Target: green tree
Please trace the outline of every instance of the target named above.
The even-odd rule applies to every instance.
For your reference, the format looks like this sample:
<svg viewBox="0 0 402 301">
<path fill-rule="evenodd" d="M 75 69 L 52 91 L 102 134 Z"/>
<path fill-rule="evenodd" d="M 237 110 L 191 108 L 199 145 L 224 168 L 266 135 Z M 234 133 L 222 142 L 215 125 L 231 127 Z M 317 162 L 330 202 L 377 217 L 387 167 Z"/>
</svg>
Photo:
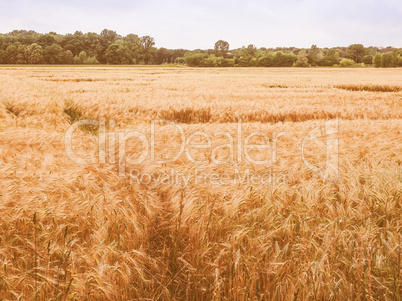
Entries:
<svg viewBox="0 0 402 301">
<path fill-rule="evenodd" d="M 1 49 L 0 50 L 0 64 L 6 64 L 7 62 L 7 55 L 5 50 Z"/>
<path fill-rule="evenodd" d="M 377 52 L 373 58 L 373 63 L 374 67 L 378 68 L 381 67 L 381 63 L 382 57 L 381 53 L 379 53 Z"/>
<path fill-rule="evenodd" d="M 178 58 L 184 58 L 184 54 L 188 51 L 187 50 L 181 49 L 176 49 L 169 51 L 171 52 L 172 60 L 174 61 Z"/>
<path fill-rule="evenodd" d="M 111 44 L 108 48 L 106 52 L 106 57 L 108 65 L 109 64 L 118 64 L 120 63 L 120 59 L 117 51 L 119 47 L 119 45 L 115 43 L 116 44 Z"/>
<path fill-rule="evenodd" d="M 397 65 L 398 67 L 402 67 L 402 56 L 399 54 L 398 53 L 397 60 Z"/>
<path fill-rule="evenodd" d="M 27 46 L 25 45 L 19 45 L 17 49 L 17 53 L 16 62 L 18 64 L 26 64 L 28 63 L 27 50 Z"/>
<path fill-rule="evenodd" d="M 134 64 L 142 60 L 142 53 L 140 42 L 134 39 L 132 40 L 126 40 L 124 39 L 117 42 L 118 43 L 120 47 L 119 51 L 124 58 L 125 62 L 120 62 L 123 64 Z"/>
<path fill-rule="evenodd" d="M 155 63 L 158 64 L 168 63 L 168 62 L 173 60 L 172 53 L 172 51 L 162 47 L 163 48 L 159 48 L 156 52 L 155 59 Z"/>
<path fill-rule="evenodd" d="M 51 46 L 48 46 L 44 48 L 43 55 L 44 58 L 46 63 L 51 64 L 63 64 L 64 62 L 64 50 L 60 45 L 56 44 L 52 44 Z"/>
<path fill-rule="evenodd" d="M 119 57 L 120 64 L 125 64 L 125 65 L 134 63 L 133 62 L 133 60 L 132 53 L 127 45 L 128 44 L 122 44 L 118 47 L 117 52 L 117 54 Z"/>
<path fill-rule="evenodd" d="M 266 53 L 262 56 L 259 58 L 258 62 L 258 66 L 266 67 L 270 67 L 274 66 L 274 56 L 272 52 L 267 52 L 269 53 Z"/>
<path fill-rule="evenodd" d="M 295 64 L 295 66 L 300 67 L 305 67 L 309 66 L 308 64 L 307 51 L 304 49 L 302 49 L 298 54 L 298 58 Z"/>
<path fill-rule="evenodd" d="M 124 41 L 125 41 L 129 42 L 135 45 L 140 46 L 141 42 L 140 37 L 139 39 L 138 35 L 133 34 L 129 34 L 122 39 Z"/>
<path fill-rule="evenodd" d="M 319 48 L 318 49 L 317 45 L 312 45 L 310 49 L 307 54 L 308 64 L 313 66 L 317 66 L 318 62 L 318 58 Z"/>
<path fill-rule="evenodd" d="M 113 43 L 117 40 L 118 36 L 118 34 L 114 31 L 106 29 L 105 29 L 101 32 L 100 36 L 103 42 L 107 44 L 105 45 L 109 45 Z"/>
<path fill-rule="evenodd" d="M 325 65 L 325 55 L 322 49 L 319 49 L 318 53 L 317 51 L 316 60 L 316 64 L 317 66 L 321 66 Z"/>
<path fill-rule="evenodd" d="M 258 66 L 258 58 L 254 56 L 254 57 L 251 58 L 249 62 L 250 66 L 250 67 L 254 67 Z"/>
<path fill-rule="evenodd" d="M 217 59 L 215 55 L 213 54 L 209 55 L 205 60 L 204 58 L 204 66 L 207 67 L 216 67 L 218 66 L 217 62 L 216 58 Z"/>
<path fill-rule="evenodd" d="M 343 67 L 351 67 L 355 65 L 355 61 L 354 60 L 345 58 L 346 59 L 342 59 L 340 62 L 340 66 Z"/>
<path fill-rule="evenodd" d="M 110 64 L 131 64 L 133 63 L 133 59 L 129 48 L 123 43 L 114 43 L 109 46 L 106 52 L 107 63 Z"/>
<path fill-rule="evenodd" d="M 394 52 L 385 52 L 387 53 L 383 53 L 381 57 L 381 67 L 386 68 L 392 67 L 396 67 L 397 66 L 396 62 L 396 58 L 393 53 Z"/>
<path fill-rule="evenodd" d="M 328 49 L 325 56 L 322 60 L 322 61 L 320 65 L 328 66 L 332 66 L 338 64 L 339 62 L 339 51 L 336 49 Z"/>
<path fill-rule="evenodd" d="M 244 46 L 242 49 L 243 54 L 246 56 L 254 56 L 257 51 L 257 49 L 253 44 L 249 44 L 246 49 Z"/>
<path fill-rule="evenodd" d="M 64 37 L 60 44 L 67 52 L 67 50 L 71 51 L 74 56 L 80 54 L 78 53 L 84 49 L 84 37 L 81 35 L 73 35 L 69 34 Z"/>
<path fill-rule="evenodd" d="M 223 40 L 220 40 L 216 42 L 214 46 L 214 51 L 216 56 L 221 56 L 225 58 L 226 58 L 229 50 L 229 44 L 228 42 Z"/>
<path fill-rule="evenodd" d="M 250 66 L 250 62 L 252 57 L 250 56 L 241 56 L 238 60 L 237 62 L 238 66 L 243 67 L 248 67 Z"/>
<path fill-rule="evenodd" d="M 80 62 L 84 63 L 86 61 L 87 57 L 87 53 L 85 51 L 81 51 L 78 56 L 78 57 L 80 61 Z"/>
<path fill-rule="evenodd" d="M 279 51 L 274 54 L 273 65 L 279 67 L 291 67 L 297 61 L 297 57 L 296 55 L 292 53 L 288 53 L 286 54 L 281 51 Z"/>
<path fill-rule="evenodd" d="M 154 55 L 156 51 L 154 47 L 155 43 L 154 38 L 153 38 L 149 36 L 144 36 L 140 38 L 142 54 L 142 57 L 145 64 L 147 64 L 151 63 Z"/>
<path fill-rule="evenodd" d="M 91 56 L 93 57 L 88 57 L 84 62 L 84 64 L 92 65 L 99 64 L 99 61 L 95 58 L 97 57 Z"/>
<path fill-rule="evenodd" d="M 209 57 L 207 53 L 195 52 L 186 52 L 184 56 L 185 61 L 188 66 L 195 67 L 197 66 L 200 67 L 204 66 L 204 60 Z"/>
<path fill-rule="evenodd" d="M 367 65 L 371 65 L 373 62 L 373 56 L 369 54 L 368 54 L 364 56 L 362 60 L 363 63 Z"/>
<path fill-rule="evenodd" d="M 364 55 L 366 55 L 367 52 L 365 48 L 362 44 L 353 44 L 349 46 L 347 52 L 345 56 L 347 58 L 349 58 L 355 61 L 355 63 L 361 63 L 363 59 Z"/>
<path fill-rule="evenodd" d="M 66 50 L 64 54 L 64 60 L 65 64 L 73 64 L 74 62 L 74 56 L 71 50 Z"/>
<path fill-rule="evenodd" d="M 50 46 L 56 43 L 56 41 L 53 35 L 47 34 L 42 34 L 44 35 L 40 35 L 37 40 L 36 43 L 43 47 Z"/>
<path fill-rule="evenodd" d="M 102 48 L 98 53 L 96 57 L 101 63 L 107 63 L 106 50 L 107 52 L 108 47 L 116 41 L 119 37 L 119 35 L 114 31 L 106 29 L 104 29 L 100 34 L 100 41 Z"/>
<path fill-rule="evenodd" d="M 79 50 L 84 51 L 87 53 L 88 57 L 98 56 L 103 50 L 103 46 L 101 42 L 101 38 L 98 34 L 91 32 L 89 32 L 83 36 L 82 41 L 83 46 L 84 47 Z"/>
<path fill-rule="evenodd" d="M 26 51 L 28 59 L 28 63 L 31 64 L 40 64 L 44 62 L 43 51 L 43 47 L 35 43 L 34 43 L 29 46 L 28 46 Z"/>
<path fill-rule="evenodd" d="M 10 64 L 16 64 L 17 60 L 17 46 L 13 44 L 10 44 L 6 49 L 6 53 L 7 63 Z"/>
<path fill-rule="evenodd" d="M 235 67 L 235 60 L 233 59 L 226 59 L 227 63 L 227 67 Z"/>
</svg>

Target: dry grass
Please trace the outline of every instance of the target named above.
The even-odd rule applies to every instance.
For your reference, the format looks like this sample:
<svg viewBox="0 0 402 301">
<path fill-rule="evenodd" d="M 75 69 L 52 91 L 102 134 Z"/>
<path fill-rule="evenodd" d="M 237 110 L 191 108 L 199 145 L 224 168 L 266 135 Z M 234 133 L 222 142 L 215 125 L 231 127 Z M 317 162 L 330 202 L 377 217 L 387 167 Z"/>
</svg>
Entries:
<svg viewBox="0 0 402 301">
<path fill-rule="evenodd" d="M 335 85 L 334 87 L 339 89 L 343 89 L 353 91 L 358 91 L 379 92 L 398 92 L 402 90 L 401 86 L 384 85 L 368 84 L 364 85 L 364 84 L 357 85 L 353 84 L 345 84 L 343 85 Z"/>
<path fill-rule="evenodd" d="M 158 111 L 159 115 L 160 120 L 161 119 L 173 121 L 180 123 L 206 123 L 210 122 L 211 118 L 211 112 L 210 108 L 201 108 L 195 109 L 191 107 L 185 108 L 180 109 L 179 111 L 172 107 L 167 110 Z"/>
<path fill-rule="evenodd" d="M 401 70 L 355 69 L 218 69 L 109 67 L 73 68 L 0 68 L 0 297 L 6 300 L 401 300 L 402 280 L 401 253 L 402 217 L 402 93 L 381 93 L 379 87 L 401 87 Z M 181 122 L 186 135 L 198 131 L 209 133 L 227 131 L 235 136 L 237 119 L 241 117 L 245 136 L 257 130 L 265 132 L 272 138 L 275 132 L 287 132 L 279 141 L 278 160 L 271 166 L 276 172 L 286 174 L 287 183 L 264 186 L 240 183 L 236 185 L 214 185 L 190 181 L 187 186 L 162 184 L 153 186 L 138 184 L 118 175 L 116 148 L 108 144 L 106 163 L 85 166 L 76 164 L 67 157 L 63 143 L 65 129 L 76 120 L 101 117 L 116 122 L 114 130 L 136 129 L 150 135 L 149 120 L 159 118 Z M 300 143 L 309 131 L 325 120 L 340 116 L 340 180 L 336 184 L 324 181 L 305 167 L 301 158 Z M 141 165 L 125 166 L 153 174 L 171 171 L 193 174 L 199 167 L 184 156 L 173 163 L 154 166 L 147 161 Z M 97 155 L 97 129 L 81 127 L 74 137 L 75 152 L 87 157 Z M 180 138 L 172 127 L 163 127 L 157 138 L 156 152 L 160 158 L 171 156 L 176 150 Z M 233 167 L 263 172 L 267 167 L 250 165 L 243 159 L 242 164 L 217 165 L 210 162 L 203 167 L 205 172 L 226 172 L 233 178 Z M 320 165 L 325 151 L 316 143 L 307 147 L 308 159 Z M 378 87 L 371 93 L 334 89 L 351 83 L 359 87 Z M 210 158 L 210 151 L 202 149 L 193 154 L 198 158 Z M 133 141 L 127 146 L 130 153 L 137 153 L 141 146 Z M 218 137 L 212 144 L 228 143 L 226 137 Z"/>
</svg>

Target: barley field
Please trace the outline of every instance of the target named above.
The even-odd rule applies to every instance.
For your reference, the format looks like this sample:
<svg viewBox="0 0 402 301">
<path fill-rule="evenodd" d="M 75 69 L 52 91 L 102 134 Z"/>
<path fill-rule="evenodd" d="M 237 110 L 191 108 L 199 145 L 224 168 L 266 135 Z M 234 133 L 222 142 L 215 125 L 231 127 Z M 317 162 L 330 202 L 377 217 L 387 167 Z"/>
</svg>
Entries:
<svg viewBox="0 0 402 301">
<path fill-rule="evenodd" d="M 402 300 L 402 247 L 402 69 L 282 68 L 259 68 L 111 67 L 24 67 L 6 66 L 0 68 L 0 300 Z M 270 148 L 246 148 L 265 144 Z"/>
</svg>

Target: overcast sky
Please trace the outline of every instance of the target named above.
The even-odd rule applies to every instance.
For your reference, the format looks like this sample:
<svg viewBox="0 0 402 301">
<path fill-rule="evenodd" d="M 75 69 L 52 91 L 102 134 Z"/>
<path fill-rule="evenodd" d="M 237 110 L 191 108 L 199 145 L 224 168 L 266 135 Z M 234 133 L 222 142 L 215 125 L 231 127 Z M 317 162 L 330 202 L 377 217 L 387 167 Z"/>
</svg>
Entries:
<svg viewBox="0 0 402 301">
<path fill-rule="evenodd" d="M 217 40 L 223 39 L 229 42 L 231 49 L 253 44 L 259 47 L 278 47 L 282 46 L 309 47 L 313 44 L 323 47 L 347 46 L 353 43 L 361 43 L 367 46 L 387 46 L 402 47 L 402 0 L 339 0 L 335 1 L 303 0 L 273 1 L 251 0 L 247 1 L 201 0 L 197 1 L 171 0 L 166 1 L 158 0 L 118 0 L 114 1 L 98 0 L 62 0 L 0 0 L 0 33 L 6 33 L 16 29 L 34 30 L 41 33 L 52 31 L 59 33 L 72 33 L 77 30 L 84 32 L 99 32 L 105 28 L 112 29 L 123 35 L 134 33 L 140 36 L 149 35 L 155 38 L 157 47 L 194 49 L 199 48 L 203 49 L 212 48 Z"/>
</svg>

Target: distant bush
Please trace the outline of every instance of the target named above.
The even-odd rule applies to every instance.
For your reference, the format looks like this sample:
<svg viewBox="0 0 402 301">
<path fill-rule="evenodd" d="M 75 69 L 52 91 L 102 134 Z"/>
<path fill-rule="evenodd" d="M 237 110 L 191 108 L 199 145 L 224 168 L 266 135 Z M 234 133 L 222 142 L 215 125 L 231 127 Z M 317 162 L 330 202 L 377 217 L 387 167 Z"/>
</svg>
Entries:
<svg viewBox="0 0 402 301">
<path fill-rule="evenodd" d="M 347 90 L 352 91 L 358 91 L 379 92 L 398 92 L 402 90 L 402 87 L 393 85 L 385 85 L 365 84 L 366 85 L 360 84 L 341 84 L 339 85 L 334 85 L 335 88 Z"/>
<path fill-rule="evenodd" d="M 84 62 L 84 64 L 92 65 L 99 64 L 98 60 L 94 57 L 88 57 Z"/>
<path fill-rule="evenodd" d="M 342 59 L 340 62 L 340 66 L 343 67 L 351 67 L 355 65 L 355 61 L 351 59 Z"/>
</svg>

